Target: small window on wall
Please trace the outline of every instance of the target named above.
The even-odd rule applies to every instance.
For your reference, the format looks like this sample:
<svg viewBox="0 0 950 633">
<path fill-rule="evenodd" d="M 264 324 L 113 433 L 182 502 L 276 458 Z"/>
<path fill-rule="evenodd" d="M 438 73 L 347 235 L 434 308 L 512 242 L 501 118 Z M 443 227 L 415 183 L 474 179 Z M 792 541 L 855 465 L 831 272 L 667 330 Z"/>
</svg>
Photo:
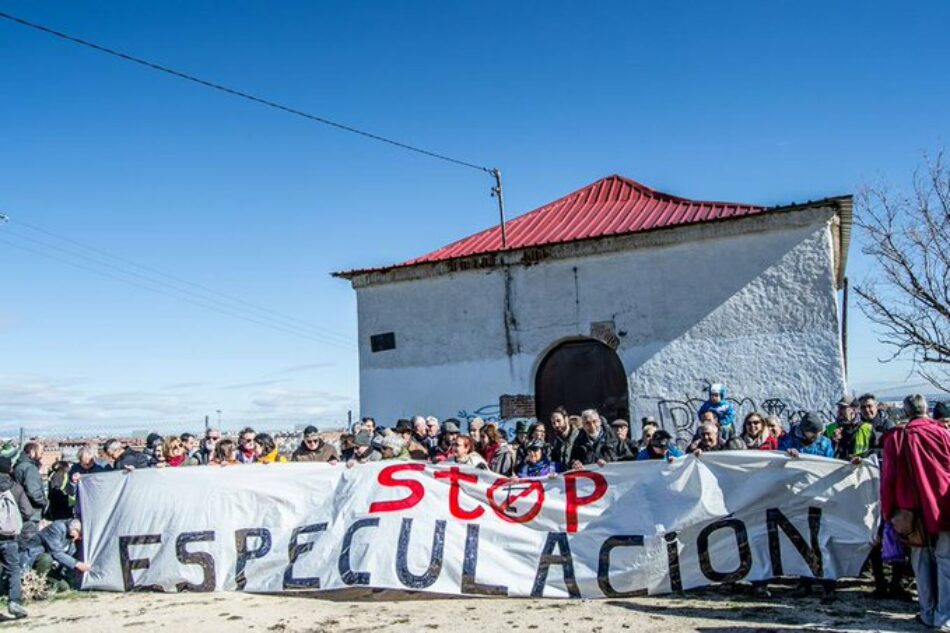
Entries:
<svg viewBox="0 0 950 633">
<path fill-rule="evenodd" d="M 388 332 L 370 336 L 371 349 L 373 353 L 395 349 L 396 346 L 394 332 Z"/>
</svg>

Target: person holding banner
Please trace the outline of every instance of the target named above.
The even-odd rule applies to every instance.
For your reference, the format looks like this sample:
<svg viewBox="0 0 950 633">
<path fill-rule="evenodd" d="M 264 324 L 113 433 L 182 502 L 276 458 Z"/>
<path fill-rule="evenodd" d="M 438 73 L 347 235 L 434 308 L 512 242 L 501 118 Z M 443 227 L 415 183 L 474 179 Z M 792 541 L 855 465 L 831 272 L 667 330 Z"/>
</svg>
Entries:
<svg viewBox="0 0 950 633">
<path fill-rule="evenodd" d="M 487 470 L 488 466 L 483 457 L 475 451 L 475 445 L 473 440 L 470 436 L 462 435 L 458 435 L 453 446 L 454 456 L 451 461 L 458 464 L 465 465 L 480 469 Z"/>
<path fill-rule="evenodd" d="M 664 459 L 669 463 L 673 462 L 677 458 L 683 457 L 682 453 L 673 441 L 671 434 L 664 430 L 657 430 L 652 434 L 649 445 L 640 450 L 636 456 L 636 461 L 640 461 Z"/>
<path fill-rule="evenodd" d="M 797 457 L 802 454 L 834 458 L 834 449 L 830 439 L 822 434 L 823 424 L 817 413 L 807 412 L 799 423 L 783 436 L 778 449 L 785 451 L 792 457 Z"/>
<path fill-rule="evenodd" d="M 573 448 L 571 458 L 571 469 L 579 469 L 589 465 L 596 464 L 602 466 L 606 463 L 616 461 L 617 457 L 618 439 L 613 430 L 604 424 L 598 412 L 594 409 L 589 409 L 582 412 L 583 428 L 578 437 Z"/>
</svg>

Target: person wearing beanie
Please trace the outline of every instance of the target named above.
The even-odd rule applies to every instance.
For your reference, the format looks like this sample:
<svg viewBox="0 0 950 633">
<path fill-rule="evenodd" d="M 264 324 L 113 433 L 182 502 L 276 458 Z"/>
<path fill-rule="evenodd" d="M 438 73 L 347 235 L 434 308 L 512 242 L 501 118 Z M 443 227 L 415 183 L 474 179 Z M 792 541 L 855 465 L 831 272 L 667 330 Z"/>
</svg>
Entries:
<svg viewBox="0 0 950 633">
<path fill-rule="evenodd" d="M 335 464 L 340 460 L 334 447 L 328 444 L 320 437 L 318 429 L 312 425 L 308 425 L 304 430 L 303 437 L 300 445 L 292 454 L 291 460 L 295 462 L 321 462 Z"/>
<path fill-rule="evenodd" d="M 381 453 L 373 447 L 371 434 L 365 430 L 361 430 L 354 435 L 353 446 L 343 451 L 341 455 L 342 460 L 349 467 L 367 462 L 378 461 L 381 459 Z"/>
<path fill-rule="evenodd" d="M 26 537 L 38 538 L 37 533 L 24 534 L 24 530 L 28 532 L 32 522 L 33 507 L 22 486 L 12 478 L 13 466 L 11 459 L 7 456 L 0 456 L 0 495 L 8 495 L 13 497 L 22 527 L 20 533 L 0 534 L 0 567 L 7 581 L 6 585 L 8 604 L 8 611 L 13 618 L 22 618 L 28 615 L 21 603 L 22 597 L 20 539 Z"/>
<path fill-rule="evenodd" d="M 787 452 L 791 457 L 797 457 L 802 454 L 832 458 L 836 455 L 830 439 L 822 433 L 824 425 L 819 415 L 814 412 L 806 412 L 799 423 L 792 427 L 791 431 L 784 435 L 779 445 L 779 450 Z"/>
<path fill-rule="evenodd" d="M 819 415 L 815 412 L 806 412 L 800 422 L 791 429 L 782 439 L 779 445 L 779 450 L 784 450 L 791 458 L 799 458 L 802 454 L 830 458 L 835 458 L 834 449 L 831 441 L 823 432 L 824 425 Z M 836 580 L 818 579 L 802 577 L 793 593 L 796 597 L 806 597 L 811 595 L 813 588 L 816 583 L 822 587 L 823 595 L 820 602 L 827 603 L 835 602 Z M 755 583 L 754 590 L 759 595 L 767 594 L 767 584 L 760 581 Z"/>
</svg>

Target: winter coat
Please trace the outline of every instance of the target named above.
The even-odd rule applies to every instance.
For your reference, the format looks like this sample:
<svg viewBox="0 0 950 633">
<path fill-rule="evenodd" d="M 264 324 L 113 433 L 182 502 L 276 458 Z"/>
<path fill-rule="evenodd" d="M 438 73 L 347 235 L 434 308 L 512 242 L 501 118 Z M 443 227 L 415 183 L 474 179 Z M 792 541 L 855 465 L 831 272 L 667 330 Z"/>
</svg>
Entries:
<svg viewBox="0 0 950 633">
<path fill-rule="evenodd" d="M 575 460 L 585 465 L 595 464 L 599 459 L 609 463 L 617 460 L 618 447 L 619 441 L 613 430 L 605 425 L 601 425 L 599 436 L 591 438 L 585 430 L 581 430 L 573 448 L 570 462 L 567 466 Z"/>
<path fill-rule="evenodd" d="M 40 538 L 46 550 L 56 563 L 67 569 L 74 569 L 79 561 L 77 560 L 78 550 L 75 542 L 69 538 L 68 527 L 69 519 L 54 521 L 40 531 Z"/>
<path fill-rule="evenodd" d="M 557 474 L 558 470 L 557 465 L 546 458 L 543 458 L 535 464 L 525 463 L 519 468 L 517 475 L 520 478 L 529 478 L 546 477 L 552 475 Z"/>
<path fill-rule="evenodd" d="M 457 458 L 453 457 L 450 462 L 469 466 L 480 469 L 488 469 L 488 464 L 481 455 L 475 452 L 471 452 L 465 457 L 463 461 L 459 461 Z"/>
<path fill-rule="evenodd" d="M 580 434 L 580 430 L 571 428 L 569 434 L 564 438 L 556 436 L 551 450 L 550 459 L 557 464 L 561 465 L 562 469 L 566 470 L 570 468 L 571 458 L 573 452 L 573 448 Z"/>
<path fill-rule="evenodd" d="M 932 535 L 950 531 L 950 506 L 947 502 L 950 497 L 950 433 L 940 423 L 928 418 L 916 418 L 905 425 L 888 431 L 883 437 L 884 449 L 881 471 L 881 512 L 884 519 L 891 519 L 898 510 L 918 510 L 921 514 L 925 530 Z"/>
<path fill-rule="evenodd" d="M 825 435 L 832 441 L 835 447 L 835 457 L 846 460 L 856 457 L 862 457 L 868 454 L 876 446 L 874 430 L 872 423 L 855 421 L 855 423 L 850 425 L 837 422 L 830 424 L 825 431 Z M 841 438 L 835 442 L 835 434 L 841 428 Z"/>
<path fill-rule="evenodd" d="M 150 458 L 144 453 L 125 446 L 122 454 L 114 463 L 113 469 L 120 470 L 130 466 L 136 469 L 142 469 L 150 467 Z"/>
<path fill-rule="evenodd" d="M 39 522 L 47 505 L 46 491 L 39 470 L 39 463 L 30 458 L 26 454 L 22 454 L 14 468 L 13 477 L 23 488 L 34 510 L 28 520 Z"/>
<path fill-rule="evenodd" d="M 338 461 L 338 456 L 334 447 L 326 442 L 321 440 L 317 448 L 310 451 L 302 441 L 300 445 L 292 454 L 291 461 L 298 462 L 329 462 Z"/>
<path fill-rule="evenodd" d="M 698 416 L 701 421 L 706 411 L 711 411 L 716 415 L 721 427 L 730 427 L 735 423 L 736 417 L 736 413 L 734 404 L 724 398 L 717 404 L 707 401 L 703 402 L 698 411 Z"/>
<path fill-rule="evenodd" d="M 779 450 L 786 451 L 790 449 L 794 449 L 803 454 L 830 458 L 834 458 L 834 450 L 831 442 L 825 435 L 819 435 L 813 443 L 808 445 L 804 444 L 800 430 L 796 424 L 791 431 L 782 436 L 779 446 Z"/>
<path fill-rule="evenodd" d="M 744 435 L 742 437 L 748 449 L 771 450 L 778 450 L 778 440 L 771 435 L 767 435 L 764 439 L 761 440 Z"/>
<path fill-rule="evenodd" d="M 48 504 L 43 518 L 51 521 L 69 518 L 73 518 L 73 510 L 72 505 L 76 498 L 70 498 L 69 489 L 69 469 L 60 468 L 53 471 L 48 480 Z"/>
<path fill-rule="evenodd" d="M 618 450 L 617 461 L 635 461 L 639 452 L 639 443 L 629 438 L 623 441 L 618 440 Z"/>
<path fill-rule="evenodd" d="M 10 491 L 18 507 L 24 525 L 23 529 L 24 533 L 28 531 L 28 526 L 31 525 L 31 517 L 34 513 L 34 509 L 22 486 L 9 475 L 5 473 L 0 473 L 0 493 Z M 18 537 L 9 537 L 4 540 L 11 540 Z M 32 528 L 35 530 L 35 523 Z"/>
<path fill-rule="evenodd" d="M 488 462 L 490 469 L 494 472 L 504 476 L 509 476 L 513 473 L 515 466 L 515 452 L 507 442 L 503 441 L 496 446 L 491 458 Z"/>
<path fill-rule="evenodd" d="M 636 461 L 656 460 L 661 459 L 661 457 L 656 456 L 649 448 L 643 448 L 636 454 Z M 678 447 L 670 445 L 662 458 L 666 459 L 679 458 L 683 456 L 683 454 Z"/>
</svg>

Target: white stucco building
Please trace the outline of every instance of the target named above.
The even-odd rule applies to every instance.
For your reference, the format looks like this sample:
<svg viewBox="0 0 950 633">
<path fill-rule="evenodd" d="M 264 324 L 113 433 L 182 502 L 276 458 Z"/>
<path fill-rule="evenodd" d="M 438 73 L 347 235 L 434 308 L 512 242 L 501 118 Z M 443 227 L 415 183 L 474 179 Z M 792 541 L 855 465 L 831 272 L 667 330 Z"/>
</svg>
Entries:
<svg viewBox="0 0 950 633">
<path fill-rule="evenodd" d="M 361 412 L 385 424 L 418 413 L 447 417 L 482 413 L 505 417 L 536 415 L 543 420 L 554 407 L 563 404 L 572 412 L 597 406 L 607 417 L 661 416 L 666 426 L 685 425 L 707 381 L 724 383 L 743 408 L 785 409 L 786 416 L 803 409 L 828 409 L 846 391 L 836 289 L 843 283 L 851 222 L 850 195 L 783 207 L 695 201 L 665 194 L 623 177 L 612 175 L 507 223 L 508 246 L 503 250 L 497 226 L 413 260 L 389 267 L 335 273 L 351 281 L 358 297 Z"/>
</svg>

